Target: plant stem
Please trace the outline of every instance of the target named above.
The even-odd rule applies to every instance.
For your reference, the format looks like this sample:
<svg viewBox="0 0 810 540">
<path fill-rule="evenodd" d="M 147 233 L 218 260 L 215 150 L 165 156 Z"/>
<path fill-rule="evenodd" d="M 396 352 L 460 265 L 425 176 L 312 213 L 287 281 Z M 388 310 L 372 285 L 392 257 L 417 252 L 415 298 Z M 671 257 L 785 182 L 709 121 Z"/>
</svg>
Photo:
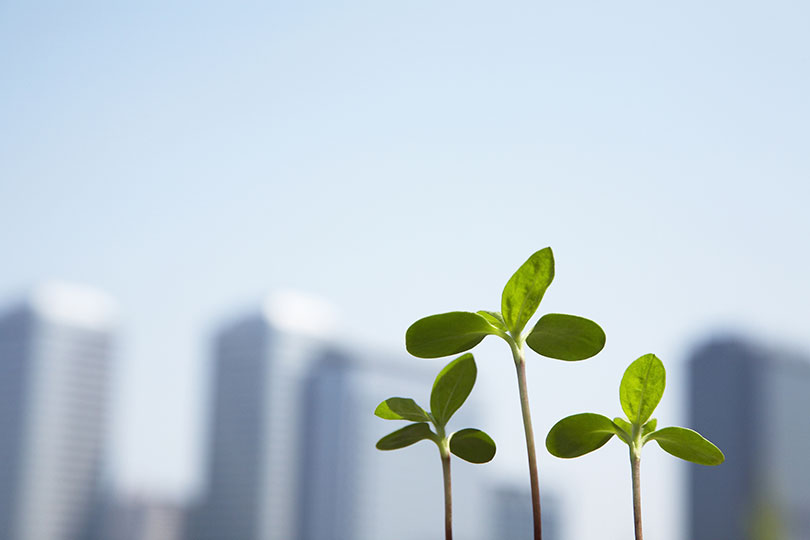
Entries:
<svg viewBox="0 0 810 540">
<path fill-rule="evenodd" d="M 533 523 L 534 540 L 542 540 L 541 511 L 538 468 L 537 464 L 535 444 L 530 411 L 526 378 L 524 353 L 522 346 L 510 341 L 517 372 L 520 399 L 526 442 L 528 458 L 530 477 L 532 501 Z"/>
<path fill-rule="evenodd" d="M 635 540 L 643 540 L 642 527 L 641 504 L 640 469 L 640 455 L 631 446 L 630 455 L 632 475 L 633 503 L 634 518 Z"/>
<path fill-rule="evenodd" d="M 452 540 L 452 495 L 451 482 L 450 459 L 449 451 L 445 448 L 441 448 L 440 451 L 443 471 L 444 489 L 445 526 L 445 540 Z"/>
</svg>

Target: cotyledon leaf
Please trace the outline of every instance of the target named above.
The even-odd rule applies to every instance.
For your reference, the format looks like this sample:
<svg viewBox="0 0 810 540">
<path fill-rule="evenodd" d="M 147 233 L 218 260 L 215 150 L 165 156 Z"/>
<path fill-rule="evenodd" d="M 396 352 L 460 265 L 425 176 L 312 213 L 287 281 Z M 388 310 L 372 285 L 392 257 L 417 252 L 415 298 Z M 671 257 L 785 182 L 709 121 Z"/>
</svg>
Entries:
<svg viewBox="0 0 810 540">
<path fill-rule="evenodd" d="M 427 413 L 411 398 L 392 397 L 380 403 L 375 411 L 375 415 L 381 418 L 396 420 L 409 420 L 415 422 L 430 422 L 431 420 Z"/>
<path fill-rule="evenodd" d="M 608 442 L 613 435 L 617 434 L 617 428 L 609 418 L 595 413 L 581 413 L 564 418 L 555 424 L 548 433 L 546 440 L 546 447 L 552 455 L 563 458 L 571 458 L 580 456 L 596 450 Z"/>
<path fill-rule="evenodd" d="M 418 320 L 410 326 L 406 332 L 406 348 L 410 354 L 422 358 L 437 358 L 452 355 L 471 349 L 483 340 L 487 335 L 496 334 L 497 330 L 487 319 L 476 313 L 459 311 L 429 316 Z"/>
<path fill-rule="evenodd" d="M 722 463 L 725 459 L 721 450 L 698 433 L 690 429 L 679 427 L 667 427 L 654 432 L 649 435 L 648 440 L 656 440 L 662 449 L 671 454 L 684 460 L 704 465 L 717 465 Z"/>
<path fill-rule="evenodd" d="M 451 436 L 450 443 L 450 451 L 460 458 L 472 463 L 485 463 L 491 460 L 494 456 L 496 452 L 496 446 L 493 440 L 484 432 L 478 429 L 466 428 L 455 433 Z"/>
<path fill-rule="evenodd" d="M 391 450 L 403 448 L 411 445 L 422 440 L 435 440 L 435 434 L 432 432 L 427 423 L 415 423 L 404 427 L 381 438 L 376 444 L 376 448 L 380 450 Z"/>
</svg>

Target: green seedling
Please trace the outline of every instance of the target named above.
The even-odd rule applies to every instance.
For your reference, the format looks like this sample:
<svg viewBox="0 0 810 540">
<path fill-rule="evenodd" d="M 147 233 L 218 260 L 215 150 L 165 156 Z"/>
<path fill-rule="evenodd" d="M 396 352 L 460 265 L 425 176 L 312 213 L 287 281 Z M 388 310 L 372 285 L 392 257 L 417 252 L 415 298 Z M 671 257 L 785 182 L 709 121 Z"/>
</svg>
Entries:
<svg viewBox="0 0 810 540">
<path fill-rule="evenodd" d="M 501 337 L 509 345 L 516 368 L 529 465 L 535 540 L 541 540 L 542 536 L 539 481 L 534 438 L 529 405 L 525 368 L 525 344 L 540 355 L 559 360 L 574 361 L 587 359 L 601 351 L 605 343 L 605 334 L 597 324 L 585 318 L 561 314 L 547 314 L 540 318 L 528 334 L 523 331 L 537 310 L 546 290 L 554 279 L 554 258 L 551 248 L 547 247 L 533 254 L 510 278 L 503 291 L 501 301 L 501 312 L 485 311 L 472 312 L 458 311 L 429 316 L 416 321 L 406 332 L 406 348 L 412 355 L 423 358 L 445 357 L 472 349 L 488 335 Z"/>
<path fill-rule="evenodd" d="M 657 420 L 651 417 L 664 392 L 666 375 L 663 363 L 653 354 L 646 354 L 633 362 L 624 373 L 620 385 L 620 400 L 626 419 L 618 417 L 613 419 L 594 413 L 581 413 L 563 419 L 553 426 L 546 439 L 546 446 L 550 453 L 560 458 L 574 458 L 591 452 L 603 446 L 615 435 L 629 446 L 632 482 L 635 538 L 642 540 L 640 462 L 642 448 L 648 441 L 656 441 L 663 450 L 681 459 L 703 465 L 718 465 L 724 461 L 724 455 L 715 445 L 693 430 L 680 427 L 668 427 L 657 429 Z"/>
<path fill-rule="evenodd" d="M 392 397 L 379 404 L 375 411 L 375 415 L 388 420 L 408 420 L 412 423 L 380 439 L 375 446 L 381 450 L 392 450 L 406 447 L 422 440 L 431 440 L 438 446 L 443 470 L 445 525 L 446 540 L 452 540 L 452 496 L 450 466 L 450 453 L 472 463 L 484 463 L 489 461 L 495 456 L 496 446 L 492 439 L 484 432 L 477 429 L 467 428 L 451 433 L 447 432 L 446 427 L 449 420 L 466 400 L 473 388 L 477 374 L 477 370 L 473 355 L 468 353 L 452 361 L 438 374 L 433 385 L 430 397 L 430 412 L 426 411 L 411 398 Z"/>
</svg>

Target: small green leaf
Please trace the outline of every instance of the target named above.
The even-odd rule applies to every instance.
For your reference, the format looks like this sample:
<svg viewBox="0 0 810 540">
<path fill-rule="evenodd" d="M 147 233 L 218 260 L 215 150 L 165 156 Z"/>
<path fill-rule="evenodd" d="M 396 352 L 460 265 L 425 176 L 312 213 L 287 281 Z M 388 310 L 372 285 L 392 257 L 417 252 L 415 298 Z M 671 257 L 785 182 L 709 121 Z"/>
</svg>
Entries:
<svg viewBox="0 0 810 540">
<path fill-rule="evenodd" d="M 527 345 L 540 355 L 560 360 L 573 361 L 583 360 L 594 356 L 603 349 L 606 339 L 605 334 L 599 325 L 588 319 L 572 315 L 558 314 L 547 314 L 540 318 L 526 339 Z"/>
<path fill-rule="evenodd" d="M 643 437 L 655 431 L 657 424 L 657 419 L 652 418 L 643 425 L 641 433 Z"/>
<path fill-rule="evenodd" d="M 620 384 L 620 399 L 623 410 L 633 425 L 642 426 L 650 417 L 660 401 L 664 391 L 666 375 L 663 363 L 653 354 L 646 354 L 634 361 L 626 370 Z"/>
<path fill-rule="evenodd" d="M 583 413 L 563 418 L 551 428 L 546 439 L 546 447 L 552 455 L 563 458 L 572 458 L 586 454 L 599 448 L 608 442 L 613 435 L 617 433 L 617 428 L 609 418 L 598 414 L 590 413 Z"/>
<path fill-rule="evenodd" d="M 404 427 L 385 436 L 377 442 L 376 448 L 380 450 L 392 450 L 406 447 L 425 439 L 435 440 L 436 435 L 432 432 L 427 423 L 415 423 Z"/>
<path fill-rule="evenodd" d="M 476 313 L 480 315 L 486 319 L 491 325 L 500 330 L 504 332 L 508 332 L 508 329 L 502 315 L 498 312 L 482 310 Z"/>
<path fill-rule="evenodd" d="M 684 460 L 704 465 L 717 465 L 722 463 L 725 459 L 721 450 L 698 433 L 690 429 L 679 427 L 667 427 L 650 434 L 648 440 L 656 440 L 663 450 Z"/>
<path fill-rule="evenodd" d="M 406 332 L 406 348 L 410 354 L 422 358 L 435 358 L 447 356 L 463 352 L 472 348 L 483 340 L 487 335 L 498 333 L 496 329 L 482 316 L 476 313 L 457 311 L 425 317 L 412 324 Z"/>
<path fill-rule="evenodd" d="M 511 277 L 503 290 L 502 299 L 502 314 L 508 328 L 516 338 L 520 335 L 525 326 L 537 310 L 546 290 L 554 278 L 554 260 L 551 248 L 547 247 L 533 254 Z"/>
<path fill-rule="evenodd" d="M 477 373 L 477 369 L 472 353 L 467 353 L 449 363 L 438 375 L 435 380 L 430 397 L 431 411 L 437 425 L 444 426 L 468 397 L 475 383 Z"/>
<path fill-rule="evenodd" d="M 614 424 L 621 430 L 617 434 L 624 442 L 628 444 L 632 444 L 632 426 L 629 422 L 619 417 L 613 419 Z"/>
<path fill-rule="evenodd" d="M 496 452 L 496 446 L 493 440 L 484 432 L 477 429 L 467 428 L 459 431 L 453 434 L 450 439 L 450 451 L 460 458 L 472 463 L 485 463 L 491 460 L 494 456 Z"/>
<path fill-rule="evenodd" d="M 396 420 L 409 420 L 415 422 L 429 422 L 430 418 L 424 410 L 412 399 L 408 398 L 392 397 L 380 403 L 375 411 L 375 415 L 381 418 Z"/>
</svg>

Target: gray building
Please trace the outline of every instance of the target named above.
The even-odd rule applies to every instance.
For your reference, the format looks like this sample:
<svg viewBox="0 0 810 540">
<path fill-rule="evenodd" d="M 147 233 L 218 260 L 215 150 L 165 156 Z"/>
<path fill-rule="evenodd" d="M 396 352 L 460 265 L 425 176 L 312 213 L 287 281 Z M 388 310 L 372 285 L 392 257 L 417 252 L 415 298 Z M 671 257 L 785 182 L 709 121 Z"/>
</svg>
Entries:
<svg viewBox="0 0 810 540">
<path fill-rule="evenodd" d="M 412 397 L 424 407 L 429 407 L 429 396 L 434 378 L 448 360 L 425 361 L 418 359 L 344 349 L 334 349 L 324 353 L 308 378 L 305 395 L 307 418 L 304 428 L 303 460 L 301 466 L 302 499 L 299 510 L 299 540 L 377 540 L 383 538 L 402 540 L 432 539 L 443 535 L 443 491 L 440 458 L 435 444 L 425 441 L 401 450 L 382 452 L 375 448 L 376 441 L 388 433 L 405 426 L 407 422 L 382 420 L 372 413 L 382 399 L 394 396 Z M 492 515 L 487 505 L 490 495 L 486 467 L 470 464 L 454 458 L 452 462 L 454 529 L 456 537 L 471 540 L 489 540 Z M 475 393 L 449 424 L 451 431 L 467 427 L 484 427 L 475 421 Z"/>
<path fill-rule="evenodd" d="M 810 365 L 807 359 L 788 352 L 769 348 L 738 339 L 725 339 L 711 342 L 695 351 L 690 366 L 690 425 L 716 443 L 725 452 L 726 462 L 718 467 L 690 466 L 689 502 L 691 514 L 690 540 L 805 540 L 810 538 L 810 418 Z"/>
<path fill-rule="evenodd" d="M 120 493 L 107 495 L 99 509 L 100 514 L 95 535 L 96 540 L 182 540 L 185 536 L 185 528 L 187 517 L 187 507 L 178 501 L 147 494 Z"/>
<path fill-rule="evenodd" d="M 526 485 L 500 482 L 491 488 L 491 501 L 492 524 L 491 533 L 489 538 L 501 540 L 525 540 L 533 537 L 533 512 L 530 487 Z M 558 540 L 562 538 L 560 518 L 560 508 L 559 501 L 555 497 L 543 492 L 541 496 L 542 514 L 542 528 L 543 538 L 547 540 Z"/>
<path fill-rule="evenodd" d="M 381 400 L 396 395 L 411 395 L 426 406 L 432 382 L 444 363 L 402 358 L 398 361 L 371 352 L 338 346 L 327 336 L 325 310 L 312 301 L 302 308 L 298 297 L 271 300 L 264 308 L 226 324 L 216 338 L 210 415 L 207 493 L 196 511 L 189 540 L 420 540 L 435 538 L 443 529 L 442 478 L 438 449 L 427 441 L 396 452 L 380 452 L 374 447 L 377 439 L 405 424 L 378 419 L 372 412 Z M 455 460 L 453 473 L 456 526 L 460 539 L 488 540 L 490 514 L 483 505 L 486 495 L 482 467 Z M 471 407 L 465 407 L 454 420 L 454 428 L 468 427 Z"/>
<path fill-rule="evenodd" d="M 295 538 L 297 523 L 297 504 L 300 499 L 298 473 L 302 424 L 306 418 L 301 408 L 303 382 L 330 326 L 330 310 L 316 301 L 299 295 L 281 294 L 270 299 L 260 307 L 224 325 L 215 338 L 211 380 L 211 404 L 209 412 L 207 465 L 203 500 L 195 510 L 189 536 L 190 540 L 289 540 Z"/>
<path fill-rule="evenodd" d="M 62 284 L 49 284 L 38 288 L 22 302 L 0 315 L 0 538 L 7 540 L 79 540 L 85 537 L 98 492 L 106 430 L 114 309 L 111 301 L 100 293 L 84 288 Z"/>
</svg>

